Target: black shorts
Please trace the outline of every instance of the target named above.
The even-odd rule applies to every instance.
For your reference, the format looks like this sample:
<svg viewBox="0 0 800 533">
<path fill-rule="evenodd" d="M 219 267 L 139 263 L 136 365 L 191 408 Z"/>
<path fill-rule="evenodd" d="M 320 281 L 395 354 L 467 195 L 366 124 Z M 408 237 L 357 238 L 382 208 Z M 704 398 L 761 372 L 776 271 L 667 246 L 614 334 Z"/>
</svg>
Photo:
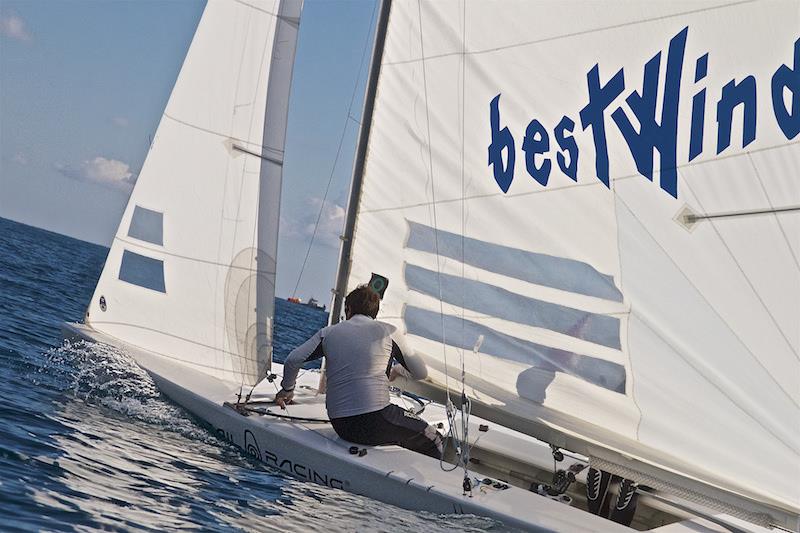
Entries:
<svg viewBox="0 0 800 533">
<path fill-rule="evenodd" d="M 333 427 L 338 435 L 343 439 L 357 444 L 370 445 L 377 445 L 394 444 L 439 459 L 442 453 L 442 440 L 437 431 L 412 412 L 406 411 L 398 406 L 391 404 L 381 410 L 349 417 L 330 419 Z"/>
</svg>

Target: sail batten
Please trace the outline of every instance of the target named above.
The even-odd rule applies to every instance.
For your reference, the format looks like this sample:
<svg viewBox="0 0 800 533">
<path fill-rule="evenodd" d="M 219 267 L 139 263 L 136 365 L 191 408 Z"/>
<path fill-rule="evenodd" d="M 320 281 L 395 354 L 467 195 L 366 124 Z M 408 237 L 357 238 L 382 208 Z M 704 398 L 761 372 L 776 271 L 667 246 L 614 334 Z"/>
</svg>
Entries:
<svg viewBox="0 0 800 533">
<path fill-rule="evenodd" d="M 796 527 L 800 513 L 800 431 L 800 270 L 800 213 L 790 211 L 745 217 L 701 218 L 706 215 L 769 210 L 800 204 L 796 81 L 800 67 L 800 13 L 795 2 L 633 3 L 574 2 L 549 10 L 547 2 L 508 2 L 498 5 L 448 0 L 392 4 L 356 220 L 348 290 L 378 273 L 391 280 L 382 304 L 382 318 L 402 329 L 429 364 L 429 389 L 447 390 L 465 373 L 467 390 L 480 406 L 480 416 L 556 442 L 566 441 L 583 452 L 624 465 L 628 455 L 648 474 L 697 480 L 699 489 L 756 514 L 764 511 L 777 526 Z M 478 338 L 485 339 L 477 353 L 471 352 Z"/>
</svg>

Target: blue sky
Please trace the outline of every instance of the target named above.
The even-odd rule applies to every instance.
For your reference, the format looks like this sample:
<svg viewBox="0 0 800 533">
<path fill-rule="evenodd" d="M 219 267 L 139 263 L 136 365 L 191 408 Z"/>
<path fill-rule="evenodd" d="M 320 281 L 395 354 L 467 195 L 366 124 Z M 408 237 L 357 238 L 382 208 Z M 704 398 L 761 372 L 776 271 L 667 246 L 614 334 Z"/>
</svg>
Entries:
<svg viewBox="0 0 800 533">
<path fill-rule="evenodd" d="M 148 147 L 204 7 L 205 0 L 33 1 L 1 0 L 0 5 L 0 216 L 107 246 L 112 239 L 135 178 L 141 168 Z M 358 125 L 346 115 L 355 85 L 357 93 L 352 115 L 360 117 L 368 57 L 361 66 L 362 53 L 376 13 L 374 0 L 305 0 L 290 105 L 284 173 L 277 295 L 286 296 L 293 292 L 344 128 L 345 138 L 318 233 L 297 293 L 304 300 L 312 296 L 327 304 L 335 275 L 338 247 Z"/>
</svg>

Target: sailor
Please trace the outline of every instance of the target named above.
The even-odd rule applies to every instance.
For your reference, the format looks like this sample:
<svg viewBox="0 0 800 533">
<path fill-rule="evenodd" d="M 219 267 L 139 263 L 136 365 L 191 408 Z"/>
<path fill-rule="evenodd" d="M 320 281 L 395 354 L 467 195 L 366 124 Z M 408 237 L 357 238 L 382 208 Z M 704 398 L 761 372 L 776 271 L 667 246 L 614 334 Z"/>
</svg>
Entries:
<svg viewBox="0 0 800 533">
<path fill-rule="evenodd" d="M 304 363 L 324 356 L 326 360 L 327 389 L 326 404 L 328 416 L 337 434 L 343 439 L 357 444 L 370 445 L 395 444 L 437 458 L 441 458 L 442 440 L 437 431 L 416 415 L 391 403 L 389 399 L 389 382 L 400 376 L 418 380 L 428 376 L 424 361 L 406 347 L 395 327 L 376 319 L 380 303 L 379 294 L 363 284 L 348 294 L 345 300 L 345 321 L 324 328 L 291 352 L 285 362 L 281 388 L 274 401 L 283 408 L 292 400 L 297 374 Z"/>
</svg>

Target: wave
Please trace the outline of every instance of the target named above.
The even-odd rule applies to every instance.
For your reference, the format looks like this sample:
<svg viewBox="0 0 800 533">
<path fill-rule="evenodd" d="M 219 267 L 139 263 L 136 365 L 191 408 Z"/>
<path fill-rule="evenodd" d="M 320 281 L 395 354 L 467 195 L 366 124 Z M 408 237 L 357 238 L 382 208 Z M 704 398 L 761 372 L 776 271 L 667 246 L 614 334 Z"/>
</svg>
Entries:
<svg viewBox="0 0 800 533">
<path fill-rule="evenodd" d="M 32 378 L 34 384 L 47 387 L 87 404 L 99 406 L 119 415 L 176 432 L 189 438 L 217 444 L 221 442 L 196 423 L 188 412 L 170 402 L 162 395 L 149 375 L 129 356 L 122 350 L 107 345 L 82 341 L 76 342 L 65 341 L 61 346 L 45 351 Z"/>
</svg>

